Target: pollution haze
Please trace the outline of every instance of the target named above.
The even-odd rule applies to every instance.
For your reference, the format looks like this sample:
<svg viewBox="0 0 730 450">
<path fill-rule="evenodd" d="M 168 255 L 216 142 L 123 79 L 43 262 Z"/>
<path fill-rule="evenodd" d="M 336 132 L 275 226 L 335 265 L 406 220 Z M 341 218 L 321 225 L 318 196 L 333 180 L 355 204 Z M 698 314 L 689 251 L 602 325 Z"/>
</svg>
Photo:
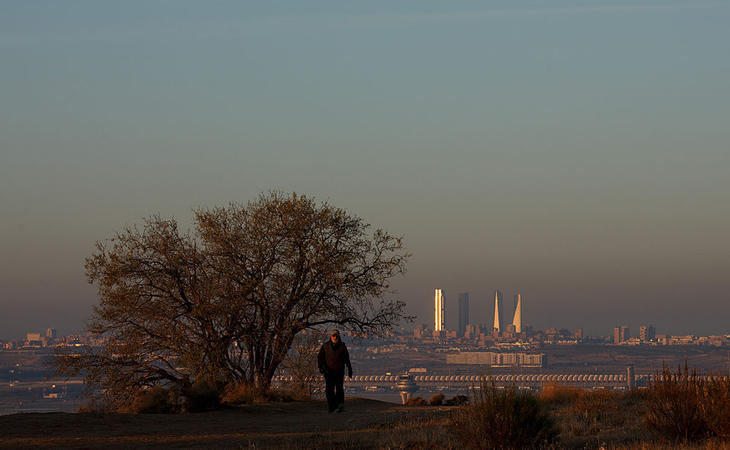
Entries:
<svg viewBox="0 0 730 450">
<path fill-rule="evenodd" d="M 4 2 L 0 7 L 0 205 L 0 340 L 55 326 L 60 334 L 81 331 L 97 300 L 95 288 L 86 283 L 83 265 L 96 243 L 152 214 L 177 218 L 186 228 L 192 223 L 192 209 L 247 201 L 268 190 L 296 191 L 343 208 L 373 225 L 403 236 L 411 256 L 406 275 L 393 283 L 417 323 L 433 324 L 433 290 L 440 287 L 446 293 L 447 327 L 456 328 L 458 292 L 471 293 L 471 322 L 490 324 L 493 290 L 502 290 L 507 312 L 514 292 L 523 294 L 523 322 L 537 328 L 583 328 L 588 335 L 609 335 L 613 326 L 653 324 L 659 333 L 727 334 L 730 311 L 730 57 L 730 3 L 721 1 L 545 2 L 419 2 L 306 2 L 68 1 Z"/>
</svg>

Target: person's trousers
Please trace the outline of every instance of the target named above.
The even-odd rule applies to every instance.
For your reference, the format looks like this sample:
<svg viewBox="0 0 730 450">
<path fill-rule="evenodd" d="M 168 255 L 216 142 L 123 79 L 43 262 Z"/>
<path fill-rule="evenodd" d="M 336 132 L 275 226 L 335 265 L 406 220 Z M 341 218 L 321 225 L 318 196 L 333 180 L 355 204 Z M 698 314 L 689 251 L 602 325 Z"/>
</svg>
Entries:
<svg viewBox="0 0 730 450">
<path fill-rule="evenodd" d="M 344 380 L 344 371 L 339 372 L 329 372 L 324 375 L 326 386 L 325 392 L 328 404 L 328 408 L 330 412 L 333 412 L 339 405 L 344 404 L 344 390 L 343 386 Z"/>
</svg>

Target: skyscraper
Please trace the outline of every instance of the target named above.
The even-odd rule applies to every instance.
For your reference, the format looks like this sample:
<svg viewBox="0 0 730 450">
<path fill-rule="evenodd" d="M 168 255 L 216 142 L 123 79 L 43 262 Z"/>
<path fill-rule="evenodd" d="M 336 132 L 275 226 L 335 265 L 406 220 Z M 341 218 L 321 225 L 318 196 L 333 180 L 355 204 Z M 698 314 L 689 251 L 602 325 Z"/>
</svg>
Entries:
<svg viewBox="0 0 730 450">
<path fill-rule="evenodd" d="M 502 300 L 502 293 L 496 289 L 494 299 L 494 323 L 493 328 L 497 331 L 501 331 L 501 322 Z"/>
<path fill-rule="evenodd" d="M 514 314 L 512 323 L 514 327 L 515 332 L 520 333 L 522 332 L 522 313 L 521 294 L 517 293 L 514 297 Z"/>
<path fill-rule="evenodd" d="M 614 330 L 614 337 L 613 341 L 615 345 L 626 341 L 630 338 L 630 334 L 629 327 L 624 325 L 625 326 L 615 327 Z"/>
<path fill-rule="evenodd" d="M 435 289 L 434 301 L 435 311 L 435 320 L 434 331 L 443 331 L 445 328 L 445 299 L 441 289 Z"/>
<path fill-rule="evenodd" d="M 466 326 L 469 322 L 469 292 L 460 293 L 458 297 L 458 335 L 463 336 L 466 330 Z"/>
</svg>

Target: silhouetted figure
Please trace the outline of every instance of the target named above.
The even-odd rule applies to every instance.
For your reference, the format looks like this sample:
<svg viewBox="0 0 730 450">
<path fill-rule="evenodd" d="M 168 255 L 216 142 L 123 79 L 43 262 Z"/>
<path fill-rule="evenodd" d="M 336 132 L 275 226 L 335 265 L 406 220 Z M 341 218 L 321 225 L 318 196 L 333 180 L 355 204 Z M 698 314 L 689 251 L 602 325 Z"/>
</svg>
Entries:
<svg viewBox="0 0 730 450">
<path fill-rule="evenodd" d="M 338 330 L 333 330 L 330 334 L 330 339 L 322 345 L 318 355 L 318 365 L 320 372 L 324 375 L 326 386 L 326 395 L 329 412 L 342 412 L 344 409 L 344 390 L 343 386 L 344 378 L 344 370 L 346 366 L 348 370 L 348 376 L 352 378 L 352 369 L 347 348 L 341 340 L 340 335 Z"/>
</svg>

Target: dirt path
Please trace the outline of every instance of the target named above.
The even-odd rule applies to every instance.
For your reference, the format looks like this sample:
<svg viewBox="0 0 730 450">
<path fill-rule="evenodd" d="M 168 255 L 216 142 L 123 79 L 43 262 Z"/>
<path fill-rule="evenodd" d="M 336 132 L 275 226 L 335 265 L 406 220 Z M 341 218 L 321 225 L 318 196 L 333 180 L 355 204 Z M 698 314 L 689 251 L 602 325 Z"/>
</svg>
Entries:
<svg viewBox="0 0 730 450">
<path fill-rule="evenodd" d="M 399 405 L 366 399 L 356 398 L 347 400 L 345 413 L 327 413 L 325 402 L 319 401 L 252 405 L 231 409 L 196 414 L 162 415 L 35 413 L 0 416 L 0 448 L 138 448 L 142 447 L 195 448 L 243 448 L 310 447 L 309 443 L 317 443 L 317 447 L 328 442 L 361 442 L 367 447 L 367 436 L 358 437 L 391 428 L 398 423 L 438 412 L 436 408 L 405 408 Z"/>
</svg>

